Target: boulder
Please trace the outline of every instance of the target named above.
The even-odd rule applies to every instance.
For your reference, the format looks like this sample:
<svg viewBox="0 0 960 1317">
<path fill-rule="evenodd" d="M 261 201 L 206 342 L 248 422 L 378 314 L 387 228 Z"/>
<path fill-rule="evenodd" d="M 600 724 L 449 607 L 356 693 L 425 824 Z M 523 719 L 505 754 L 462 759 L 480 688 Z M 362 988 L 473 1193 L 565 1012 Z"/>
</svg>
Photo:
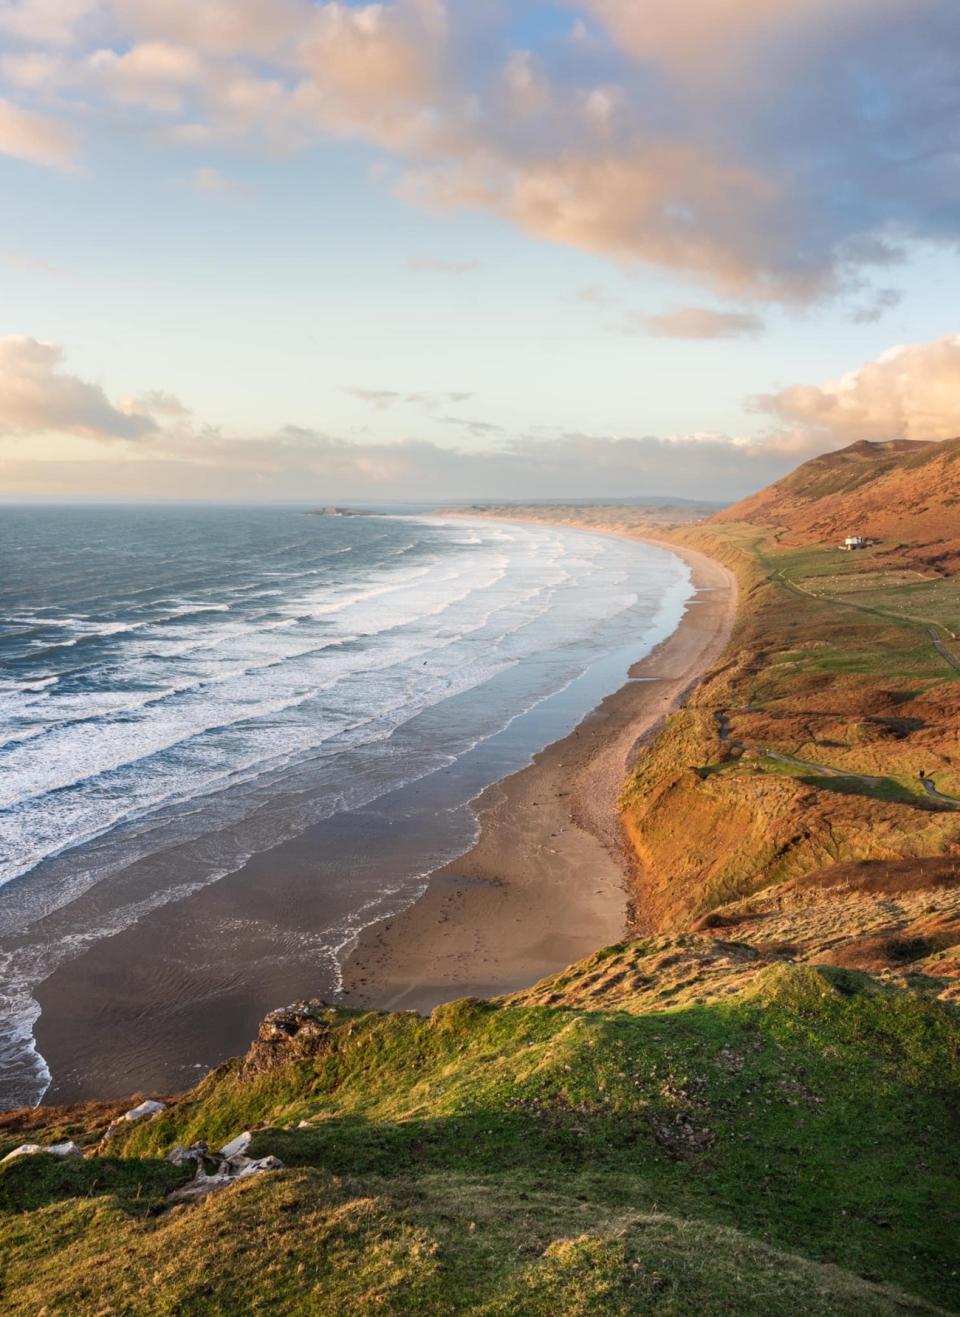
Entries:
<svg viewBox="0 0 960 1317">
<path fill-rule="evenodd" d="M 282 1169 L 283 1163 L 272 1155 L 255 1161 L 239 1154 L 227 1161 L 222 1162 L 218 1170 L 212 1175 L 207 1175 L 201 1161 L 194 1179 L 187 1184 L 168 1195 L 168 1202 L 175 1203 L 195 1201 L 226 1188 L 230 1185 L 253 1175 Z"/>
<path fill-rule="evenodd" d="M 51 1145 L 45 1149 L 46 1153 L 62 1158 L 77 1157 L 83 1157 L 82 1149 L 73 1141 L 71 1140 L 57 1144 Z"/>
<path fill-rule="evenodd" d="M 182 1166 L 191 1161 L 196 1161 L 202 1167 L 209 1154 L 206 1142 L 200 1141 L 187 1148 L 177 1145 L 167 1154 L 166 1160 L 176 1166 Z"/>
<path fill-rule="evenodd" d="M 166 1104 L 158 1101 L 148 1099 L 125 1113 L 122 1119 L 132 1123 L 159 1113 L 166 1110 Z"/>
<path fill-rule="evenodd" d="M 82 1150 L 73 1140 L 45 1147 L 38 1144 L 26 1143 L 19 1146 L 6 1155 L 0 1162 L 1 1165 L 21 1157 L 42 1154 L 50 1155 L 61 1158 L 74 1157 L 82 1157 Z"/>
<path fill-rule="evenodd" d="M 43 1152 L 41 1145 L 28 1143 L 24 1143 L 13 1150 L 9 1153 L 0 1161 L 0 1165 L 5 1164 L 15 1159 L 25 1156 L 31 1156 Z"/>
<path fill-rule="evenodd" d="M 246 1154 L 252 1142 L 252 1135 L 249 1131 L 245 1131 L 223 1146 L 220 1150 L 220 1156 L 228 1160 L 233 1157 Z"/>
</svg>

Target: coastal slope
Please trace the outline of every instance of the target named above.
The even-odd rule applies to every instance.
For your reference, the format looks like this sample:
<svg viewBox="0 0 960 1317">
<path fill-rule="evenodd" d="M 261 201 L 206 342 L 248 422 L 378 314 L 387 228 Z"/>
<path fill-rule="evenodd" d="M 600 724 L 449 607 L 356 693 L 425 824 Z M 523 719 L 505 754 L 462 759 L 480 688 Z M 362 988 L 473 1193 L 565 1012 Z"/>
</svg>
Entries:
<svg viewBox="0 0 960 1317">
<path fill-rule="evenodd" d="M 740 599 L 731 644 L 699 652 L 707 673 L 691 690 L 678 665 L 665 715 L 640 738 L 629 708 L 600 723 L 594 750 L 557 789 L 578 791 L 606 742 L 622 738 L 628 772 L 620 803 L 635 923 L 629 935 L 509 996 L 438 1005 L 429 1016 L 301 1002 L 268 1016 L 247 1055 L 224 1064 L 186 1094 L 139 1094 L 125 1102 L 24 1110 L 0 1118 L 0 1160 L 24 1142 L 42 1149 L 74 1140 L 78 1155 L 59 1159 L 45 1150 L 0 1163 L 0 1292 L 5 1312 L 817 1315 L 960 1312 L 960 584 L 950 558 L 909 566 L 910 534 L 850 554 L 834 545 L 834 530 L 813 531 L 822 465 L 801 469 L 792 493 L 774 492 L 708 522 L 666 529 L 637 524 L 635 511 L 603 509 L 608 530 L 665 540 L 734 573 Z M 213 1153 L 246 1130 L 262 1172 L 208 1191 Z M 423 905 L 444 975 L 444 914 L 464 929 L 487 907 Z M 523 797 L 521 869 L 543 835 L 536 795 Z M 124 1112 L 146 1095 L 164 1106 L 130 1124 Z M 479 872 L 473 885 L 498 899 L 502 885 Z M 886 457 L 857 488 L 890 477 Z"/>
</svg>

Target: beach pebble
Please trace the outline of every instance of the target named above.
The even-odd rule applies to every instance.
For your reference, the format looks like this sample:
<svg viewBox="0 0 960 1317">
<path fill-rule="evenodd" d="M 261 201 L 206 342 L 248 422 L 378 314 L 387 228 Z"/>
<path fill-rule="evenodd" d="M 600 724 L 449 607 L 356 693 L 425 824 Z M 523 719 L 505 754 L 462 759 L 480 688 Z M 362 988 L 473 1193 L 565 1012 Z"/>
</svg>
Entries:
<svg viewBox="0 0 960 1317">
<path fill-rule="evenodd" d="M 153 1100 L 148 1099 L 134 1108 L 124 1113 L 123 1119 L 132 1123 L 166 1110 L 166 1104 Z"/>
</svg>

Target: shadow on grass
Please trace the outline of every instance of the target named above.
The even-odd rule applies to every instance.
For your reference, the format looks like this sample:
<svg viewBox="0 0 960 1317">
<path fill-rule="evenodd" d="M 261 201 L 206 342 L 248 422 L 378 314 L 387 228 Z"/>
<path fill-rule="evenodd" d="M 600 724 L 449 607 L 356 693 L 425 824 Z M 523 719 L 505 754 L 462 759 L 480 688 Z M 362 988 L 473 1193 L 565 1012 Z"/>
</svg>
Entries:
<svg viewBox="0 0 960 1317">
<path fill-rule="evenodd" d="M 908 806 L 924 812 L 954 812 L 957 807 L 949 802 L 929 797 L 925 798 L 914 794 L 893 779 L 880 778 L 871 783 L 857 777 L 810 774 L 797 776 L 797 780 L 810 787 L 839 794 L 859 796 Z"/>
<path fill-rule="evenodd" d="M 111 1196 L 120 1208 L 131 1215 L 147 1215 L 161 1204 L 165 1195 L 188 1179 L 190 1173 L 161 1160 L 143 1160 L 60 1158 L 45 1154 L 20 1157 L 0 1169 L 0 1215 L 31 1211 L 62 1200 Z"/>
</svg>

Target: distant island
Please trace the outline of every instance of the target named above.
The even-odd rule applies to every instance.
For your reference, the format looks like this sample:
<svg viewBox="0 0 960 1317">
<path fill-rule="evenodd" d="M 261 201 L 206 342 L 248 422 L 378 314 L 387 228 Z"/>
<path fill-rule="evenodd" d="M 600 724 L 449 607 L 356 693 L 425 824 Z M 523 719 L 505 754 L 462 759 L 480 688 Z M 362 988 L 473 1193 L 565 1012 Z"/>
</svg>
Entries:
<svg viewBox="0 0 960 1317">
<path fill-rule="evenodd" d="M 325 517 L 352 517 L 376 515 L 368 511 L 361 509 L 357 509 L 346 507 L 329 506 L 308 510 L 305 515 Z"/>
</svg>

